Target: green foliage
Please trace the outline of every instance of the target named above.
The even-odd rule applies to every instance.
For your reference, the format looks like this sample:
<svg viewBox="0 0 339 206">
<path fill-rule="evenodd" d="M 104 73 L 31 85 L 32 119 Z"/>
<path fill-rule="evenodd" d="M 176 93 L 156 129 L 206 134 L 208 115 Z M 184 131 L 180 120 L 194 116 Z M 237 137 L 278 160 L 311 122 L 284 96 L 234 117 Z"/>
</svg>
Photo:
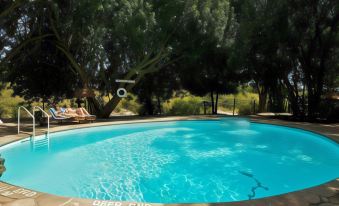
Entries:
<svg viewBox="0 0 339 206">
<path fill-rule="evenodd" d="M 194 115 L 201 114 L 203 110 L 202 98 L 198 97 L 190 96 L 186 96 L 188 97 L 179 98 L 175 98 L 170 100 L 163 105 L 164 111 L 166 114 L 173 115 Z"/>
<path fill-rule="evenodd" d="M 17 96 L 12 96 L 14 92 L 10 89 L 6 88 L 1 90 L 0 91 L 0 118 L 7 118 L 16 117 L 17 115 L 17 109 L 19 105 L 23 103 L 24 100 L 21 98 Z"/>
<path fill-rule="evenodd" d="M 145 76 L 145 78 L 141 80 L 137 87 L 134 88 L 133 93 L 138 96 L 138 102 L 143 105 L 139 113 L 139 114 L 146 115 L 151 115 L 164 112 L 159 108 L 159 104 L 171 98 L 173 93 L 175 89 L 179 89 L 179 83 L 176 79 L 177 75 L 174 70 L 174 69 L 170 67 L 166 67 L 159 72 L 156 72 L 152 74 Z"/>
<path fill-rule="evenodd" d="M 241 115 L 249 115 L 253 114 L 253 108 L 251 104 L 246 104 L 244 105 L 245 104 L 241 105 L 238 109 L 238 114 Z"/>
<path fill-rule="evenodd" d="M 229 38 L 227 36 L 229 33 L 229 28 L 232 21 L 232 13 L 233 11 L 229 1 L 223 0 L 187 0 L 186 3 L 184 13 L 184 24 L 186 24 L 186 28 L 191 32 L 192 28 L 198 32 L 197 34 L 208 37 L 205 41 L 212 41 L 213 43 L 217 43 L 218 48 L 219 47 L 228 43 Z"/>
<path fill-rule="evenodd" d="M 126 110 L 130 111 L 136 114 L 138 114 L 138 112 L 140 109 L 140 105 L 137 101 L 137 97 L 133 95 L 128 95 L 128 97 L 123 99 L 122 100 L 117 107 L 115 111 L 119 111 L 123 109 Z"/>
<path fill-rule="evenodd" d="M 247 90 L 243 90 L 236 94 L 224 95 L 222 95 L 218 98 L 220 98 L 220 102 L 233 102 L 234 97 L 238 102 L 244 102 L 253 100 L 258 101 L 258 95 L 257 93 L 249 92 L 245 91 Z"/>
<path fill-rule="evenodd" d="M 247 88 L 243 89 L 239 88 L 240 92 L 234 95 L 221 95 L 219 98 L 219 105 L 218 110 L 219 112 L 223 112 L 229 114 L 233 114 L 233 106 L 235 114 L 245 115 L 252 114 L 253 114 L 253 106 L 254 100 L 258 105 L 258 94 L 251 92 L 246 91 L 248 90 Z M 234 103 L 234 98 L 235 100 L 235 106 Z"/>
<path fill-rule="evenodd" d="M 191 93 L 205 98 L 191 97 L 172 99 L 163 106 L 168 113 L 198 113 L 199 108 L 188 104 L 209 99 L 212 103 L 212 111 L 216 112 L 219 96 L 219 109 L 230 111 L 233 97 L 222 94 L 233 94 L 240 90 L 239 85 L 250 82 L 252 87 L 246 93 L 257 92 L 259 96 L 247 96 L 243 102 L 241 96 L 236 96 L 238 103 L 237 112 L 249 113 L 248 99 L 259 101 L 259 111 L 269 108 L 275 111 L 283 111 L 285 99 L 288 99 L 295 115 L 316 117 L 322 114 L 320 102 L 327 92 L 334 92 L 338 86 L 339 32 L 339 1 L 331 0 L 313 1 L 278 0 L 274 1 L 254 0 L 176 0 L 166 1 L 144 0 L 64 0 L 58 1 L 30 0 L 1 0 L 0 5 L 0 82 L 10 82 L 15 95 L 20 95 L 30 102 L 45 99 L 59 100 L 64 97 L 72 97 L 76 89 L 84 86 L 97 92 L 97 96 L 115 95 L 107 101 L 100 101 L 95 98 L 88 98 L 88 103 L 102 116 L 107 117 L 116 106 L 135 111 L 143 110 L 142 114 L 156 114 L 158 105 L 171 98 L 174 90 L 187 90 Z M 117 87 L 124 87 L 136 95 L 141 107 L 136 102 L 136 98 L 120 100 L 115 94 Z M 14 108 L 14 100 L 6 97 L 1 99 L 0 110 L 2 115 L 8 116 L 7 108 Z M 136 85 L 115 84 L 116 78 L 135 79 Z"/>
</svg>

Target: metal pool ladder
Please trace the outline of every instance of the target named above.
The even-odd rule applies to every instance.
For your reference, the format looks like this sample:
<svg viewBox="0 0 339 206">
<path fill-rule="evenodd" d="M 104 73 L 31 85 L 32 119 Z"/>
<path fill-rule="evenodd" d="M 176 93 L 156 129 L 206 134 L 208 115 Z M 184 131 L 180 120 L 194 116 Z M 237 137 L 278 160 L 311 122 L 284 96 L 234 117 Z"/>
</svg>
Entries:
<svg viewBox="0 0 339 206">
<path fill-rule="evenodd" d="M 35 112 L 37 111 L 41 111 L 47 118 L 47 132 L 45 134 L 44 138 L 43 138 L 36 139 L 35 135 L 32 140 L 31 138 L 32 144 L 33 149 L 36 149 L 41 148 L 47 146 L 48 151 L 49 150 L 50 140 L 49 135 L 50 121 L 50 117 L 48 113 L 44 111 L 41 107 L 37 106 L 34 106 L 33 109 L 33 116 L 35 116 Z"/>
<path fill-rule="evenodd" d="M 28 111 L 28 109 L 22 106 L 18 108 L 18 135 L 20 132 L 20 117 L 21 109 L 23 109 L 28 113 L 31 118 L 32 116 L 33 124 L 33 130 L 32 135 L 30 138 L 31 144 L 33 148 L 34 149 L 35 149 L 47 146 L 47 147 L 49 151 L 50 140 L 49 135 L 50 121 L 50 117 L 47 112 L 45 112 L 42 108 L 38 106 L 34 106 L 33 109 L 33 115 L 32 113 Z M 47 118 L 47 131 L 45 134 L 44 138 L 42 138 L 36 139 L 35 132 L 35 112 L 37 111 L 41 111 Z"/>
<path fill-rule="evenodd" d="M 28 109 L 22 106 L 21 105 L 18 109 L 18 135 L 20 132 L 20 119 L 21 109 L 25 109 L 23 110 L 26 111 L 32 119 L 33 120 L 32 125 L 33 129 L 32 133 L 32 137 L 36 136 L 35 135 L 35 119 L 34 115 L 30 112 L 29 111 Z"/>
</svg>

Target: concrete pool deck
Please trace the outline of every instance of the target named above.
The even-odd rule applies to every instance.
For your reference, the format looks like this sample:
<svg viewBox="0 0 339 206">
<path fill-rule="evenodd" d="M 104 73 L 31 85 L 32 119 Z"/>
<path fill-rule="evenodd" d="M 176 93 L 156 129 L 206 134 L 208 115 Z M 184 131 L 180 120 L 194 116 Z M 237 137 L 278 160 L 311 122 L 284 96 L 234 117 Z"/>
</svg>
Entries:
<svg viewBox="0 0 339 206">
<path fill-rule="evenodd" d="M 0 182 L 0 206 L 17 206 L 21 205 L 28 206 L 119 206 L 121 205 L 136 206 L 165 205 L 163 204 L 143 203 L 106 201 L 85 199 L 62 197 L 44 193 L 33 191 L 16 186 L 8 184 L 4 182 Z M 225 203 L 191 204 L 192 205 L 208 205 L 215 206 L 219 205 L 232 206 L 339 206 L 339 178 L 319 186 L 303 190 L 282 195 L 246 201 Z M 94 123 L 64 125 L 52 124 L 49 132 L 54 132 L 78 128 L 119 124 L 165 121 L 186 120 L 211 119 L 220 118 L 220 116 L 188 116 L 186 117 L 158 117 L 142 118 L 138 117 L 126 119 L 118 119 L 109 121 L 105 120 L 100 120 Z M 339 124 L 321 124 L 298 122 L 291 122 L 254 116 L 248 118 L 253 122 L 274 124 L 299 128 L 315 132 L 324 135 L 338 143 L 339 143 Z M 0 146 L 29 137 L 28 133 L 17 135 L 17 128 L 15 123 L 0 124 Z M 46 127 L 37 127 L 37 135 L 45 133 Z M 24 130 L 29 132 L 30 127 L 25 125 Z M 174 206 L 180 204 L 169 204 Z"/>
</svg>

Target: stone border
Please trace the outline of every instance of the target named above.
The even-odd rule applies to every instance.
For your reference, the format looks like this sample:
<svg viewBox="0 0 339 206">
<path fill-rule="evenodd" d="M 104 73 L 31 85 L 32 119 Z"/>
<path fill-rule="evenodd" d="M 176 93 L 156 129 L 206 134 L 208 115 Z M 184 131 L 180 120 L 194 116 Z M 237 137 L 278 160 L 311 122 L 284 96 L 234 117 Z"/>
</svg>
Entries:
<svg viewBox="0 0 339 206">
<path fill-rule="evenodd" d="M 189 204 L 161 204 L 112 201 L 92 200 L 88 199 L 72 198 L 63 197 L 30 190 L 3 182 L 0 181 L 0 204 L 4 206 L 16 206 L 20 205 L 29 206 L 157 206 L 164 205 L 168 206 L 187 205 L 191 205 L 195 206 L 200 205 L 217 206 L 221 205 L 230 206 L 339 206 L 339 178 L 330 182 L 314 187 L 307 189 L 276 196 L 246 201 L 219 203 Z M 63 131 L 67 130 L 91 127 L 135 123 L 159 122 L 168 121 L 188 120 L 211 119 L 219 119 L 221 116 L 189 116 L 187 117 L 146 118 L 148 119 L 107 122 L 103 122 L 88 124 L 61 126 L 51 129 L 51 132 Z M 250 121 L 257 123 L 267 123 L 276 125 L 292 127 L 318 133 L 339 143 L 339 126 L 335 125 L 333 131 L 328 132 L 329 130 L 323 125 L 319 124 L 299 123 L 276 120 L 255 117 L 251 117 Z M 1 146 L 27 138 L 27 135 L 7 135 L 1 138 L 0 145 Z M 40 130 L 41 135 L 45 130 Z"/>
</svg>

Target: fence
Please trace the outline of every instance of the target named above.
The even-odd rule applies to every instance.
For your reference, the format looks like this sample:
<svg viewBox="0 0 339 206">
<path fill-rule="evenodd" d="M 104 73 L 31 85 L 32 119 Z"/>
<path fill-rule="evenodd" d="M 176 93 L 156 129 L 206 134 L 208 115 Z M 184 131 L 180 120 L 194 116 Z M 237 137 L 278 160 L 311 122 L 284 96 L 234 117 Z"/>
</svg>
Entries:
<svg viewBox="0 0 339 206">
<path fill-rule="evenodd" d="M 257 113 L 258 109 L 256 100 L 238 100 L 234 98 L 234 99 L 227 101 L 219 102 L 217 105 L 218 114 L 237 115 L 248 115 Z M 207 101 L 202 101 L 203 107 L 203 113 L 206 114 L 211 114 L 212 112 L 212 103 Z"/>
</svg>

